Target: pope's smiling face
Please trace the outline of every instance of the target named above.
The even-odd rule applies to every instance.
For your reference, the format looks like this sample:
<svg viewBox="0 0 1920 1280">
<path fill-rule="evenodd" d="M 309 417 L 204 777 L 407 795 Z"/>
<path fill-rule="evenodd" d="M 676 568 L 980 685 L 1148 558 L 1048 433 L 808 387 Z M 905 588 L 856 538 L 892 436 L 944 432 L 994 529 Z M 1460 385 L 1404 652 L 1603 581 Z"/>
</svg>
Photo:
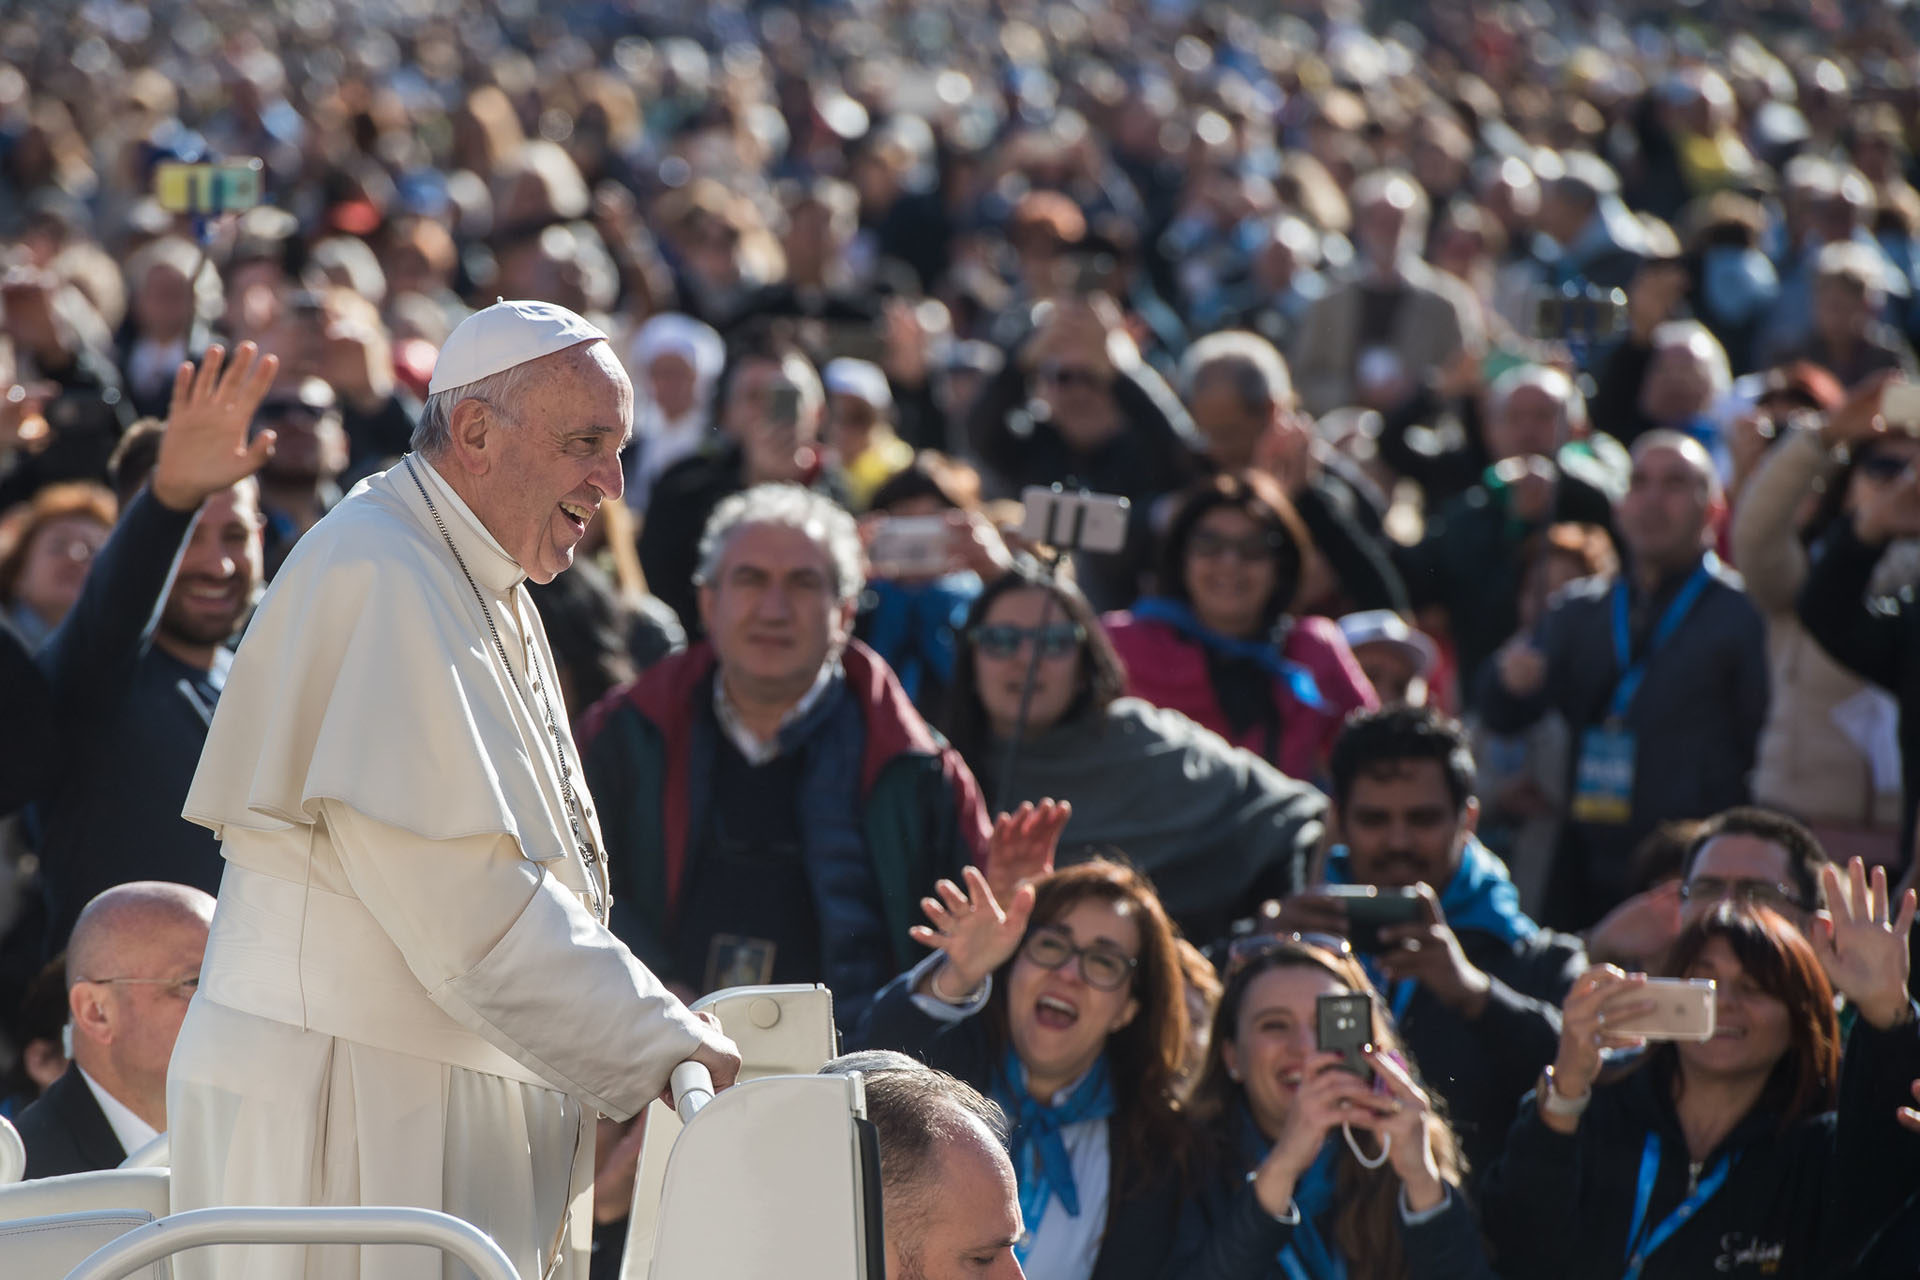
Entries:
<svg viewBox="0 0 1920 1280">
<path fill-rule="evenodd" d="M 605 341 L 593 341 L 541 359 L 536 376 L 506 405 L 467 400 L 455 409 L 453 432 L 464 482 L 454 483 L 482 522 L 534 583 L 547 583 L 571 565 L 574 551 L 603 502 L 620 500 L 625 489 L 619 456 L 632 431 L 634 397 L 631 383 Z"/>
</svg>

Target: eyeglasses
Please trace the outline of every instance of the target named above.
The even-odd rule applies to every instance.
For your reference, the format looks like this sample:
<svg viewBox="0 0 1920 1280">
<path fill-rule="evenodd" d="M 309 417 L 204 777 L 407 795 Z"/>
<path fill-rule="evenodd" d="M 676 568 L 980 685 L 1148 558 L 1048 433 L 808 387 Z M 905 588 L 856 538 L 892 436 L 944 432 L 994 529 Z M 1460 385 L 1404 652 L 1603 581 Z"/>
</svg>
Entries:
<svg viewBox="0 0 1920 1280">
<path fill-rule="evenodd" d="M 1222 979 L 1228 979 L 1249 965 L 1268 956 L 1305 947 L 1324 952 L 1343 959 L 1351 959 L 1353 954 L 1350 942 L 1345 937 L 1317 932 L 1293 932 L 1286 934 L 1257 934 L 1236 939 L 1228 946 Z"/>
<path fill-rule="evenodd" d="M 1188 538 L 1187 555 L 1202 559 L 1214 559 L 1228 554 L 1243 563 L 1256 564 L 1272 560 L 1278 551 L 1279 539 L 1272 535 L 1258 534 L 1240 538 L 1233 538 L 1205 530 L 1195 532 Z"/>
<path fill-rule="evenodd" d="M 1040 366 L 1039 373 L 1042 380 L 1062 388 L 1102 389 L 1108 384 L 1106 378 L 1094 369 L 1082 367 L 1061 365 L 1048 363 Z"/>
<path fill-rule="evenodd" d="M 1744 905 L 1763 906 L 1776 910 L 1808 910 L 1807 905 L 1791 886 L 1783 883 L 1744 879 L 1734 880 L 1703 876 L 1681 884 L 1680 895 L 1683 902 L 1716 902 L 1729 897 Z"/>
<path fill-rule="evenodd" d="M 1908 467 L 1908 461 L 1895 455 L 1878 453 L 1869 453 L 1858 460 L 1857 469 L 1869 479 L 1880 482 L 1886 482 L 1898 478 Z"/>
<path fill-rule="evenodd" d="M 1042 656 L 1052 659 L 1064 658 L 1076 652 L 1085 635 L 1083 628 L 1079 624 L 1062 622 L 1039 628 L 1022 627 L 1011 624 L 993 624 L 976 626 L 970 633 L 974 645 L 982 654 L 995 659 L 1009 659 L 1019 654 L 1026 645 L 1037 638 Z"/>
<path fill-rule="evenodd" d="M 1076 947 L 1068 936 L 1058 930 L 1043 928 L 1030 933 L 1022 947 L 1022 954 L 1030 962 L 1049 971 L 1060 970 L 1070 961 L 1077 960 L 1080 976 L 1094 989 L 1109 992 L 1119 990 L 1128 983 L 1137 964 L 1137 959 L 1098 945 L 1086 948 Z"/>
<path fill-rule="evenodd" d="M 200 981 L 200 975 L 196 974 L 182 978 L 139 978 L 133 977 L 79 978 L 74 981 L 105 985 L 148 985 L 161 987 L 170 995 L 182 1000 L 190 1000 L 197 991 Z"/>
</svg>

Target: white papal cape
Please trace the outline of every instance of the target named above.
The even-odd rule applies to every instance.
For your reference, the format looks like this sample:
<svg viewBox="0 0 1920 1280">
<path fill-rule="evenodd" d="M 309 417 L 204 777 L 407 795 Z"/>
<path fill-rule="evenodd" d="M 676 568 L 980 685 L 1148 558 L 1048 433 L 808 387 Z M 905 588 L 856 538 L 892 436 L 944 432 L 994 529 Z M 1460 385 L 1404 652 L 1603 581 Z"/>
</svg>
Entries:
<svg viewBox="0 0 1920 1280">
<path fill-rule="evenodd" d="M 569 768 L 594 849 L 603 848 L 557 688 L 549 688 L 566 757 L 558 757 L 540 695 L 555 666 L 520 568 L 423 458 L 363 483 L 301 540 L 279 573 L 239 649 L 183 812 L 220 835 L 227 864 L 200 982 L 171 1063 L 168 1086 L 174 1211 L 218 1205 L 395 1204 L 441 1209 L 478 1224 L 501 1244 L 526 1279 L 585 1276 L 595 1112 L 623 1118 L 640 1110 L 698 1043 L 693 1018 L 608 930 L 604 858 L 588 865 L 571 837 L 559 770 Z M 175 1259 L 176 1273 L 191 1280 L 408 1280 L 441 1274 L 442 1262 L 422 1248 L 275 1247 L 204 1250 Z M 489 606 L 513 672 L 504 671 L 482 610 L 412 476 L 417 475 Z"/>
</svg>

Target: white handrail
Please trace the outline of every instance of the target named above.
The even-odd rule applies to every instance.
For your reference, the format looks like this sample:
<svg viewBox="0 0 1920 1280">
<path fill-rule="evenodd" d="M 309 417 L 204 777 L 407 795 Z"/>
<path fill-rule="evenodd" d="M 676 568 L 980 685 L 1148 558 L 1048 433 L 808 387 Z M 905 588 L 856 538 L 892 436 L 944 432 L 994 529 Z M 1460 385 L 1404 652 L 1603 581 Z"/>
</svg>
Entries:
<svg viewBox="0 0 1920 1280">
<path fill-rule="evenodd" d="M 26 1165 L 26 1154 L 24 1143 L 17 1130 L 4 1116 L 0 1116 L 0 1185 L 17 1183 L 23 1178 Z"/>
<path fill-rule="evenodd" d="M 698 1112 L 713 1101 L 716 1092 L 709 1069 L 703 1064 L 693 1061 L 685 1061 L 676 1066 L 670 1075 L 670 1085 L 676 1108 L 683 1124 L 691 1121 Z"/>
<path fill-rule="evenodd" d="M 67 1280 L 120 1280 L 161 1259 L 187 1249 L 220 1244 L 397 1244 L 433 1247 L 453 1255 L 481 1280 L 520 1280 L 512 1263 L 496 1242 L 472 1224 L 447 1214 L 419 1208 L 335 1206 L 270 1207 L 246 1206 L 189 1210 L 142 1225 L 97 1250 L 67 1275 Z"/>
</svg>

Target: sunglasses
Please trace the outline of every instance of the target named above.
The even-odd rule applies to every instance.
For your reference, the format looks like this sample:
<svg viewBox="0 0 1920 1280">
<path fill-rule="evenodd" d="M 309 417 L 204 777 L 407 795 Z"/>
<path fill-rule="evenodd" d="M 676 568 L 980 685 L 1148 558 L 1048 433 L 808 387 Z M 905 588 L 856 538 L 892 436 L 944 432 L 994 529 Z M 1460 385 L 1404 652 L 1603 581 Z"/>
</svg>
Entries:
<svg viewBox="0 0 1920 1280">
<path fill-rule="evenodd" d="M 1333 957 L 1351 959 L 1354 954 L 1348 940 L 1341 936 L 1315 932 L 1285 934 L 1258 934 L 1237 939 L 1229 944 L 1221 979 L 1229 980 L 1241 970 L 1266 957 L 1285 952 L 1297 953 L 1303 949 L 1327 953 Z"/>
<path fill-rule="evenodd" d="M 1076 652 L 1086 633 L 1078 623 L 1052 623 L 1042 628 L 1021 627 L 1013 624 L 992 624 L 976 626 L 969 634 L 976 649 L 990 658 L 1007 659 L 1016 656 L 1031 641 L 1038 640 L 1040 652 L 1045 658 L 1060 659 Z"/>
<path fill-rule="evenodd" d="M 1880 482 L 1887 482 L 1895 479 L 1905 472 L 1909 464 L 1906 460 L 1894 455 L 1877 453 L 1869 453 L 1860 459 L 1857 465 L 1860 472 L 1872 480 Z"/>
<path fill-rule="evenodd" d="M 1189 556 L 1208 560 L 1230 555 L 1242 563 L 1257 564 L 1272 560 L 1279 549 L 1280 541 L 1275 535 L 1258 534 L 1235 538 L 1204 530 L 1195 532 L 1188 538 L 1187 551 Z"/>
<path fill-rule="evenodd" d="M 1048 971 L 1057 971 L 1071 961 L 1077 961 L 1080 975 L 1089 986 L 1105 992 L 1117 991 L 1128 983 L 1137 965 L 1137 959 L 1105 947 L 1077 947 L 1065 933 L 1049 928 L 1042 928 L 1031 933 L 1022 945 L 1022 955 L 1030 962 Z"/>
<path fill-rule="evenodd" d="M 1742 879 L 1731 880 L 1707 876 L 1701 876 L 1683 884 L 1679 890 L 1682 902 L 1717 902 L 1728 897 L 1746 906 L 1763 906 L 1778 911 L 1810 909 L 1792 887 L 1784 883 Z"/>
<path fill-rule="evenodd" d="M 1106 385 L 1106 379 L 1094 369 L 1045 363 L 1039 371 L 1042 380 L 1062 388 L 1100 389 Z"/>
</svg>

